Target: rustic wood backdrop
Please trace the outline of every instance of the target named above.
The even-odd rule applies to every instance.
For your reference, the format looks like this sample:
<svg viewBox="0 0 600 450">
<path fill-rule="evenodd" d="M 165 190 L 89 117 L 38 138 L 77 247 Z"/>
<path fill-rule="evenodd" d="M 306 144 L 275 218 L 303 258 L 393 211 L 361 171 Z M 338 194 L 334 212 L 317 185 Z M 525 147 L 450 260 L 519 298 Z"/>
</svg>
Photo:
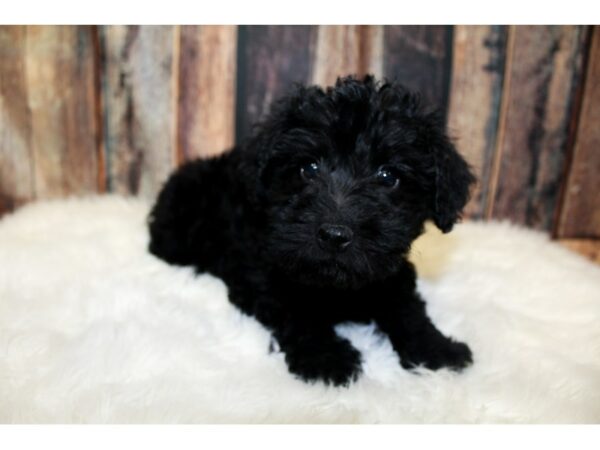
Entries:
<svg viewBox="0 0 600 450">
<path fill-rule="evenodd" d="M 504 218 L 566 238 L 600 238 L 600 28 L 587 26 L 1 26 L 0 31 L 0 214 L 31 200 L 108 191 L 153 197 L 171 170 L 186 159 L 217 154 L 247 135 L 250 124 L 266 112 L 271 101 L 293 82 L 332 84 L 338 75 L 371 73 L 398 79 L 444 109 L 451 134 L 456 137 L 458 147 L 476 169 L 480 182 L 467 211 L 470 218 Z"/>
</svg>

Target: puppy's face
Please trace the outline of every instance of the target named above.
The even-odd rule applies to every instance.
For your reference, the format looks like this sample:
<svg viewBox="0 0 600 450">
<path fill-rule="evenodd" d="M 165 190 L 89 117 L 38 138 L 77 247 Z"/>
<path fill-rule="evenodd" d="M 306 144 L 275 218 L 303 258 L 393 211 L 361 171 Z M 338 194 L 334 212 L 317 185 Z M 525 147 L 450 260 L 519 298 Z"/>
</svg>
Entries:
<svg viewBox="0 0 600 450">
<path fill-rule="evenodd" d="M 268 260 L 291 278 L 303 283 L 342 288 L 356 288 L 376 280 L 386 278 L 397 271 L 412 242 L 422 231 L 424 222 L 431 218 L 446 232 L 452 227 L 466 201 L 472 177 L 465 163 L 445 137 L 440 120 L 433 114 L 422 114 L 415 98 L 401 87 L 390 85 L 378 86 L 370 77 L 364 80 L 344 79 L 325 93 L 317 88 L 301 89 L 276 105 L 270 117 L 260 130 L 256 141 L 259 172 L 259 188 L 267 218 L 265 254 Z"/>
</svg>

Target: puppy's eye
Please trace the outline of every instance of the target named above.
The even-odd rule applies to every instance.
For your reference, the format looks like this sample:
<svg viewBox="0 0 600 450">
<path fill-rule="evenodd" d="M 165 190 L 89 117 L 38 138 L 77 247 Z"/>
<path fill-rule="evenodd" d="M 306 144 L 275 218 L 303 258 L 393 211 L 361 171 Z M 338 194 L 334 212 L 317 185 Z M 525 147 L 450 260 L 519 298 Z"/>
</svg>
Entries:
<svg viewBox="0 0 600 450">
<path fill-rule="evenodd" d="M 383 166 L 378 169 L 375 175 L 375 177 L 379 184 L 389 188 L 394 188 L 398 186 L 399 182 L 399 178 L 396 172 L 393 168 L 385 167 L 387 166 Z"/>
<path fill-rule="evenodd" d="M 300 169 L 300 173 L 303 179 L 307 180 L 311 180 L 315 178 L 317 175 L 319 171 L 319 165 L 315 162 L 311 162 L 304 164 Z"/>
</svg>

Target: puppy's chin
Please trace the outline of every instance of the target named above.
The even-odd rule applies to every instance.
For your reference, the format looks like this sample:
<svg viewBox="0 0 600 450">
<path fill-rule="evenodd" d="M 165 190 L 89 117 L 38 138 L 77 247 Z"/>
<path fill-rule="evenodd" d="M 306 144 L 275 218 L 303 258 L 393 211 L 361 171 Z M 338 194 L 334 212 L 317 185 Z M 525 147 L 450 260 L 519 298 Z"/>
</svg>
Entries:
<svg viewBox="0 0 600 450">
<path fill-rule="evenodd" d="M 321 270 L 316 270 L 312 273 L 295 274 L 296 276 L 300 275 L 298 278 L 298 282 L 307 285 L 324 288 L 333 288 L 342 290 L 349 289 L 358 289 L 363 287 L 372 281 L 370 278 L 350 273 L 340 268 L 328 268 L 324 270 L 321 267 Z"/>
<path fill-rule="evenodd" d="M 359 271 L 350 269 L 339 262 L 335 260 L 322 261 L 308 261 L 296 261 L 296 264 L 283 266 L 279 268 L 289 280 L 303 285 L 324 288 L 330 288 L 344 290 L 354 290 L 359 289 L 377 280 L 373 273 Z"/>
</svg>

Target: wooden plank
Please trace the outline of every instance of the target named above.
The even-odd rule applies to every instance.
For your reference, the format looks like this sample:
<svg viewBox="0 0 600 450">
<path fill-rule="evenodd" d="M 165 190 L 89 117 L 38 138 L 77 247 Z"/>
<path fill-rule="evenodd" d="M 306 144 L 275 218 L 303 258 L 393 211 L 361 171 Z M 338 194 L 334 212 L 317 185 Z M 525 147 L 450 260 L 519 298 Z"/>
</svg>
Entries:
<svg viewBox="0 0 600 450">
<path fill-rule="evenodd" d="M 172 26 L 105 26 L 100 29 L 101 44 L 104 62 L 103 79 L 104 132 L 107 155 L 107 182 L 109 190 L 125 194 L 139 194 L 148 198 L 153 198 L 176 164 L 176 128 L 179 28 Z"/>
<path fill-rule="evenodd" d="M 27 92 L 25 59 L 26 27 L 22 26 L 0 26 L 0 216 L 4 213 L 11 211 L 34 197 L 32 148 L 31 147 L 31 117 L 27 103 Z"/>
<path fill-rule="evenodd" d="M 502 126 L 499 135 L 497 159 L 493 184 L 488 203 L 488 217 L 511 220 L 518 223 L 544 230 L 551 230 L 556 213 L 561 184 L 563 183 L 563 168 L 568 148 L 570 118 L 574 111 L 574 93 L 581 79 L 585 36 L 585 28 L 580 26 L 517 26 L 510 28 L 511 36 L 507 64 L 507 80 L 504 92 Z"/>
<path fill-rule="evenodd" d="M 485 215 L 490 177 L 496 141 L 503 79 L 507 26 L 455 26 L 453 50 L 452 77 L 449 106 L 448 129 L 460 151 L 472 167 L 479 181 L 472 193 L 471 199 L 465 209 L 465 217 L 480 219 Z"/>
<path fill-rule="evenodd" d="M 318 26 L 317 40 L 315 60 L 312 79 L 312 83 L 321 85 L 325 87 L 334 84 L 338 77 L 348 75 L 356 75 L 359 69 L 360 59 L 360 26 Z"/>
<path fill-rule="evenodd" d="M 34 182 L 36 198 L 61 197 L 65 195 L 95 193 L 98 188 L 97 176 L 99 163 L 97 101 L 95 70 L 95 51 L 91 26 L 29 26 L 26 30 L 26 58 L 25 63 L 27 99 L 31 123 L 31 145 L 34 162 Z"/>
<path fill-rule="evenodd" d="M 581 108 L 572 161 L 564 195 L 564 202 L 561 212 L 557 231 L 560 237 L 600 237 L 600 88 L 600 26 L 594 26 L 591 41 L 585 84 L 583 92 Z"/>
<path fill-rule="evenodd" d="M 239 142 L 247 136 L 252 125 L 266 114 L 272 101 L 288 90 L 294 82 L 307 83 L 311 81 L 313 62 L 317 33 L 317 26 L 240 26 L 238 30 L 238 64 L 236 130 L 236 141 Z"/>
<path fill-rule="evenodd" d="M 337 78 L 349 75 L 363 76 L 368 73 L 374 74 L 378 77 L 382 75 L 383 52 L 383 26 L 334 26 L 318 26 L 315 60 L 312 79 L 313 83 L 325 87 L 334 84 Z"/>
<path fill-rule="evenodd" d="M 384 31 L 383 72 L 387 78 L 396 80 L 413 90 L 420 92 L 425 102 L 446 111 L 448 98 L 451 61 L 452 35 L 452 26 L 405 26 L 386 26 Z"/>
<path fill-rule="evenodd" d="M 600 264 L 600 240 L 594 239 L 559 239 L 558 242 L 569 249 L 582 255 L 594 262 Z"/>
<path fill-rule="evenodd" d="M 237 26 L 182 26 L 181 31 L 181 55 L 179 77 L 178 128 L 179 160 L 210 156 L 223 152 L 234 144 L 235 136 L 235 74 L 237 39 Z"/>
<path fill-rule="evenodd" d="M 361 47 L 360 51 L 361 59 L 359 66 L 359 74 L 372 74 L 378 79 L 383 78 L 384 39 L 384 32 L 385 26 L 361 26 Z"/>
</svg>

